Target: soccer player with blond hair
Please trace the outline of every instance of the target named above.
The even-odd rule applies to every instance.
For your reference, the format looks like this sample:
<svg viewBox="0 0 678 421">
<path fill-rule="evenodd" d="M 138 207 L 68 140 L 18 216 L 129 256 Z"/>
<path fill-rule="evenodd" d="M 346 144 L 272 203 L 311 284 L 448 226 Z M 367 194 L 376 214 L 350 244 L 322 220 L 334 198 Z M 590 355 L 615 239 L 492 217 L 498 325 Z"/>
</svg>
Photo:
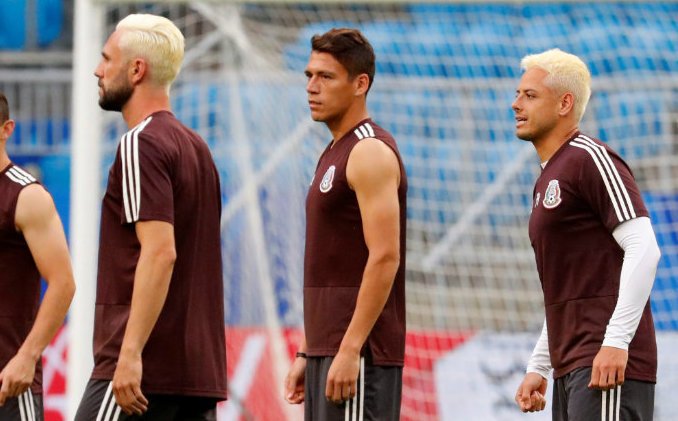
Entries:
<svg viewBox="0 0 678 421">
<path fill-rule="evenodd" d="M 533 144 L 541 161 L 542 172 L 535 183 L 529 229 L 544 297 L 545 319 L 542 332 L 527 366 L 527 372 L 516 393 L 515 401 L 523 412 L 541 411 L 545 408 L 548 378 L 553 369 L 553 420 L 652 420 L 657 366 L 656 341 L 649 299 L 660 254 L 648 214 L 630 168 L 615 151 L 602 142 L 580 131 L 579 124 L 591 95 L 589 70 L 580 58 L 557 49 L 524 57 L 521 63 L 524 73 L 520 81 L 512 107 L 515 113 L 517 137 Z"/>
<path fill-rule="evenodd" d="M 120 111 L 129 129 L 122 137 L 108 177 L 108 185 L 102 206 L 94 335 L 94 369 L 76 416 L 76 421 L 143 420 L 216 420 L 216 403 L 226 398 L 226 361 L 220 228 L 221 198 L 218 172 L 208 147 L 202 138 L 177 120 L 170 110 L 169 90 L 180 69 L 184 51 L 184 38 L 178 28 L 165 17 L 137 14 L 122 19 L 104 46 L 101 60 L 95 71 L 99 87 L 99 104 L 105 110 Z"/>
</svg>

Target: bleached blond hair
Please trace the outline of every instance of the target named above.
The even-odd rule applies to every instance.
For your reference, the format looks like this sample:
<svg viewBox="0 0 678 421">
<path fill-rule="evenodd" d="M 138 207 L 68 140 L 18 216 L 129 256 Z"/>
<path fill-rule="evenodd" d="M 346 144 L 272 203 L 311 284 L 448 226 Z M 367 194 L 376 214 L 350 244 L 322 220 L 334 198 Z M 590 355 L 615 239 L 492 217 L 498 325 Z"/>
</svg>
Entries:
<svg viewBox="0 0 678 421">
<path fill-rule="evenodd" d="M 140 57 L 145 59 L 148 63 L 150 80 L 159 85 L 169 87 L 178 75 L 184 57 L 184 37 L 175 24 L 165 17 L 148 14 L 130 14 L 117 24 L 116 29 L 121 31 L 119 45 L 123 52 L 129 58 Z"/>
<path fill-rule="evenodd" d="M 551 88 L 556 90 L 558 94 L 563 94 L 567 92 L 571 92 L 574 98 L 573 110 L 575 118 L 580 121 L 583 116 L 591 94 L 591 75 L 589 70 L 585 63 L 577 56 L 563 51 L 557 48 L 554 48 L 538 54 L 528 55 L 521 60 L 521 68 L 526 71 L 534 67 L 540 68 L 549 73 L 544 80 L 544 83 Z"/>
</svg>

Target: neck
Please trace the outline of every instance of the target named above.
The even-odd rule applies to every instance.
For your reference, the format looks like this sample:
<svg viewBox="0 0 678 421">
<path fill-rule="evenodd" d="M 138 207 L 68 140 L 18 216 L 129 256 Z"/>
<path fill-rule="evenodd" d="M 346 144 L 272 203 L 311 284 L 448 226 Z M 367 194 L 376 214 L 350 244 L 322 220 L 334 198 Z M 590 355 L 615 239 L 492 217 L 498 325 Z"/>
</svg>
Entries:
<svg viewBox="0 0 678 421">
<path fill-rule="evenodd" d="M 549 160 L 562 145 L 573 136 L 574 133 L 578 130 L 578 126 L 575 124 L 560 129 L 556 128 L 544 137 L 532 141 L 533 144 L 540 158 L 541 162 L 545 162 Z"/>
<path fill-rule="evenodd" d="M 129 128 L 133 128 L 150 115 L 159 111 L 171 111 L 170 102 L 169 97 L 165 88 L 150 87 L 144 86 L 139 86 L 122 109 L 123 118 Z"/>
<path fill-rule="evenodd" d="M 5 148 L 5 143 L 3 142 L 1 143 L 0 144 L 0 170 L 4 169 L 7 165 L 11 162 Z"/>
<path fill-rule="evenodd" d="M 333 137 L 333 143 L 335 143 L 339 140 L 352 128 L 359 122 L 369 117 L 366 106 L 365 101 L 361 101 L 349 108 L 346 112 L 336 119 L 331 121 L 327 121 L 326 124 Z"/>
</svg>

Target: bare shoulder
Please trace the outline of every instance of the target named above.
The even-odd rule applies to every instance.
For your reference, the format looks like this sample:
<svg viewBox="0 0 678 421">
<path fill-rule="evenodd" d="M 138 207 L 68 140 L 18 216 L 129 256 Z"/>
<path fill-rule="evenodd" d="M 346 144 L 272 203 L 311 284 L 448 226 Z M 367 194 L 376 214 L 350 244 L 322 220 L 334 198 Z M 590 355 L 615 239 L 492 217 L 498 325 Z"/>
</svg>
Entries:
<svg viewBox="0 0 678 421">
<path fill-rule="evenodd" d="M 22 189 L 18 197 L 15 215 L 15 225 L 19 228 L 26 227 L 27 225 L 51 216 L 55 211 L 54 203 L 51 196 L 41 184 L 32 184 Z"/>
<path fill-rule="evenodd" d="M 347 173 L 348 181 L 352 186 L 364 180 L 382 180 L 396 179 L 399 183 L 400 169 L 398 159 L 394 151 L 386 143 L 374 138 L 365 138 L 356 144 L 350 154 L 347 164 Z"/>
</svg>

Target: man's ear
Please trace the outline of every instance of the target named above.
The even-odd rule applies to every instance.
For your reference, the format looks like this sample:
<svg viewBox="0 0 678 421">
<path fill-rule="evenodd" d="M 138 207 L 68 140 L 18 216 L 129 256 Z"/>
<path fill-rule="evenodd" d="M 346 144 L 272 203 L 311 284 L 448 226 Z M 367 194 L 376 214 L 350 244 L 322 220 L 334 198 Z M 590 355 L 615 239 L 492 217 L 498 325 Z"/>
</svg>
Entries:
<svg viewBox="0 0 678 421">
<path fill-rule="evenodd" d="M 1 126 L 0 124 L 0 140 L 4 141 L 8 140 L 11 136 L 14 130 L 15 126 L 15 121 L 11 119 L 7 119 Z"/>
<path fill-rule="evenodd" d="M 355 91 L 354 95 L 357 96 L 365 95 L 369 88 L 369 76 L 364 73 L 359 75 L 355 79 Z"/>
<path fill-rule="evenodd" d="M 560 97 L 559 111 L 559 115 L 564 116 L 571 112 L 574 106 L 574 97 L 571 92 L 567 92 Z"/>
<path fill-rule="evenodd" d="M 144 78 L 147 72 L 148 72 L 148 68 L 147 63 L 142 59 L 138 58 L 131 61 L 129 71 L 131 80 L 133 84 L 137 84 L 141 82 Z"/>
</svg>

